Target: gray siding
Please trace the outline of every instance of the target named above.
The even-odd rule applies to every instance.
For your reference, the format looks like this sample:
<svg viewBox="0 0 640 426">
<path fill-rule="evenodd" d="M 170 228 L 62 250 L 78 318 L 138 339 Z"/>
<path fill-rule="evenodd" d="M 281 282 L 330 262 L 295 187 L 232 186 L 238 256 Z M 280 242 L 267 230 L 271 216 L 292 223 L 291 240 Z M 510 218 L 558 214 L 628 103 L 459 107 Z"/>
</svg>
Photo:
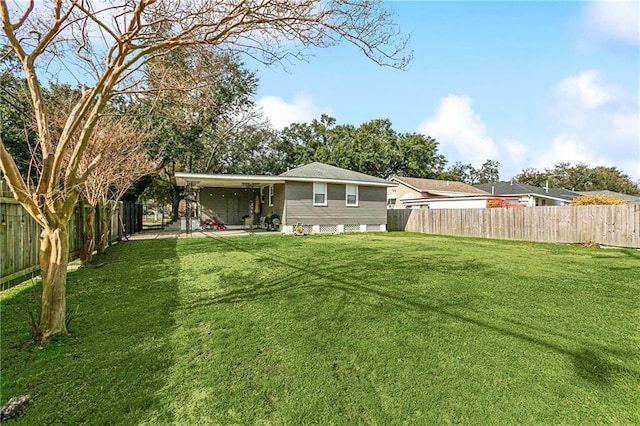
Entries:
<svg viewBox="0 0 640 426">
<path fill-rule="evenodd" d="M 261 204 L 261 212 L 259 216 L 267 216 L 273 214 L 278 214 L 282 219 L 284 214 L 285 196 L 285 184 L 274 184 L 274 199 L 273 206 L 269 206 L 269 193 L 268 186 L 264 188 L 264 203 Z"/>
<path fill-rule="evenodd" d="M 283 221 L 284 225 L 294 225 L 298 223 L 313 225 L 332 225 L 383 224 L 387 224 L 386 199 L 386 187 L 379 187 L 359 186 L 359 200 L 358 207 L 346 207 L 345 202 L 346 185 L 342 184 L 327 184 L 327 206 L 313 206 L 313 183 L 287 182 L 285 187 L 286 201 Z"/>
<path fill-rule="evenodd" d="M 242 224 L 242 217 L 249 214 L 250 206 L 250 202 L 255 199 L 255 195 L 259 194 L 258 189 L 236 188 L 209 188 L 205 187 L 200 192 L 200 200 L 202 211 L 202 219 L 213 219 L 216 213 L 224 223 L 230 225 L 238 225 Z"/>
</svg>

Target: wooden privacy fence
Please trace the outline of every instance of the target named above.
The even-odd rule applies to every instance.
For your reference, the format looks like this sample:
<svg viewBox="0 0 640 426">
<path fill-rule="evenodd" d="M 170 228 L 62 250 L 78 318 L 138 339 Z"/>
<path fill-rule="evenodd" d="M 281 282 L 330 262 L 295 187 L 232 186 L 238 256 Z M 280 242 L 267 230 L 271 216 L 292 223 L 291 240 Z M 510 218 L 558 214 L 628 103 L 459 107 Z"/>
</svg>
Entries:
<svg viewBox="0 0 640 426">
<path fill-rule="evenodd" d="M 41 228 L 12 196 L 4 181 L 0 179 L 0 289 L 4 289 L 38 274 L 39 270 L 39 237 Z M 140 231 L 142 227 L 142 206 L 131 203 L 120 202 L 110 224 L 110 244 L 120 240 L 123 235 L 127 235 Z M 77 206 L 68 224 L 69 235 L 70 259 L 78 258 L 81 242 L 81 234 L 84 224 L 84 215 L 79 211 L 81 207 Z M 98 239 L 97 218 L 94 236 Z"/>
<path fill-rule="evenodd" d="M 621 247 L 640 248 L 640 205 L 607 206 L 595 205 L 593 206 L 554 206 L 511 209 L 507 208 L 447 209 L 420 209 L 388 210 L 388 230 L 450 235 L 561 243 L 578 243 L 593 242 L 604 245 Z"/>
</svg>

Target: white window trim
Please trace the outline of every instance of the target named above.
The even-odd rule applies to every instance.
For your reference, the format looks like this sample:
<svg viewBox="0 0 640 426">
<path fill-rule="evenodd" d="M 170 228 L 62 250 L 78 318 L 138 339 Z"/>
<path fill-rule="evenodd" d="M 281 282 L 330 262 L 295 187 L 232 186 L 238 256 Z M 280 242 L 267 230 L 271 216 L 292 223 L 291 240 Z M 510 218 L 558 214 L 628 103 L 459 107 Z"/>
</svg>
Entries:
<svg viewBox="0 0 640 426">
<path fill-rule="evenodd" d="M 359 189 L 358 185 L 349 184 L 345 184 L 345 205 L 348 207 L 358 207 L 359 205 Z M 350 204 L 348 200 L 349 192 L 349 188 L 355 188 L 355 198 L 356 196 L 355 203 Z"/>
<path fill-rule="evenodd" d="M 269 206 L 273 206 L 274 204 L 274 185 L 269 185 Z"/>
<path fill-rule="evenodd" d="M 397 202 L 397 198 L 388 198 L 387 201 L 387 207 L 388 209 L 392 209 L 395 208 Z"/>
<path fill-rule="evenodd" d="M 327 189 L 327 185 L 326 183 L 322 183 L 314 182 L 313 185 L 312 201 L 314 206 L 327 206 L 328 193 Z M 322 192 L 324 195 L 324 202 L 322 203 L 316 203 L 315 199 L 316 199 L 315 195 Z M 316 187 L 322 187 L 324 191 L 316 191 Z"/>
</svg>

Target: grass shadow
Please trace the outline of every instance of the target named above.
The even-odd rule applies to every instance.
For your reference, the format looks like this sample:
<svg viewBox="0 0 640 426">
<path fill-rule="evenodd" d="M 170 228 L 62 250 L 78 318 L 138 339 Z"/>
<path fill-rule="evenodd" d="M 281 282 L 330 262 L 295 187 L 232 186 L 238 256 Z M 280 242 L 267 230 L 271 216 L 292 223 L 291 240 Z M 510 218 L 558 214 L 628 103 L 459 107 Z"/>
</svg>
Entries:
<svg viewBox="0 0 640 426">
<path fill-rule="evenodd" d="M 611 374 L 622 374 L 637 378 L 640 384 L 640 371 L 606 359 L 595 352 L 606 353 L 616 357 L 631 357 L 638 354 L 619 350 L 564 334 L 552 329 L 535 326 L 511 318 L 496 318 L 490 321 L 473 309 L 463 300 L 456 300 L 452 294 L 450 302 L 436 303 L 424 295 L 402 288 L 368 284 L 367 274 L 379 266 L 379 260 L 372 260 L 370 265 L 365 262 L 359 273 L 354 272 L 353 264 L 345 263 L 340 267 L 311 264 L 309 260 L 301 265 L 298 259 L 280 253 L 276 257 L 250 250 L 230 238 L 216 237 L 216 240 L 234 250 L 245 252 L 262 264 L 270 264 L 290 269 L 289 273 L 270 281 L 260 280 L 242 288 L 237 288 L 213 297 L 204 297 L 192 302 L 192 307 L 212 304 L 246 302 L 287 292 L 314 289 L 321 291 L 335 290 L 352 295 L 362 302 L 366 295 L 403 310 L 414 310 L 416 321 L 423 321 L 426 313 L 433 314 L 533 345 L 566 357 L 570 360 L 578 377 L 601 387 L 611 386 Z M 478 260 L 453 261 L 443 266 L 444 256 L 434 255 L 429 259 L 422 259 L 420 267 L 434 273 L 452 273 L 466 271 L 467 275 L 491 273 L 491 263 Z M 406 269 L 416 266 L 413 259 L 394 259 L 395 266 L 406 264 Z"/>
<path fill-rule="evenodd" d="M 621 373 L 629 372 L 608 361 L 590 349 L 584 349 L 575 353 L 572 358 L 575 371 L 578 376 L 597 386 L 606 386 L 610 385 L 613 373 Z"/>
</svg>

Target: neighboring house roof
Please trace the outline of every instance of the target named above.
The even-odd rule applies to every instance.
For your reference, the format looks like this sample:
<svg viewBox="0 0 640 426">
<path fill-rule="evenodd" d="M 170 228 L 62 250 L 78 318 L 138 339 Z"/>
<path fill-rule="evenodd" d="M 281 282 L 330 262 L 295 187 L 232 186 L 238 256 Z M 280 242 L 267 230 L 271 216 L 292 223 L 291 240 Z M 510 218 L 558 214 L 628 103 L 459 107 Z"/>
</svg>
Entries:
<svg viewBox="0 0 640 426">
<path fill-rule="evenodd" d="M 581 195 L 601 195 L 613 197 L 621 199 L 627 201 L 628 204 L 636 204 L 640 203 L 640 197 L 617 192 L 608 190 L 598 190 L 594 191 L 579 191 L 578 193 Z"/>
<path fill-rule="evenodd" d="M 291 181 L 304 182 L 346 183 L 367 186 L 374 186 L 391 187 L 397 185 L 383 179 L 321 163 L 315 162 L 288 171 L 277 176 L 261 175 L 210 174 L 175 172 L 177 186 L 186 186 L 188 182 L 201 187 L 233 187 L 238 188 L 252 186 L 266 185 Z"/>
<path fill-rule="evenodd" d="M 486 194 L 488 192 L 462 182 L 431 179 L 416 178 L 395 176 L 389 179 L 391 180 L 404 185 L 416 191 L 426 194 L 430 194 L 444 196 L 460 196 L 476 194 Z"/>
<path fill-rule="evenodd" d="M 536 186 L 524 184 L 516 182 L 497 182 L 474 185 L 475 187 L 496 195 L 533 195 L 539 197 L 570 201 L 579 196 L 579 193 L 564 189 L 536 187 Z"/>
<path fill-rule="evenodd" d="M 353 183 L 377 186 L 397 186 L 384 179 L 345 169 L 318 162 L 314 162 L 309 164 L 298 167 L 285 172 L 278 176 L 285 181 L 316 181 L 342 183 Z"/>
</svg>

